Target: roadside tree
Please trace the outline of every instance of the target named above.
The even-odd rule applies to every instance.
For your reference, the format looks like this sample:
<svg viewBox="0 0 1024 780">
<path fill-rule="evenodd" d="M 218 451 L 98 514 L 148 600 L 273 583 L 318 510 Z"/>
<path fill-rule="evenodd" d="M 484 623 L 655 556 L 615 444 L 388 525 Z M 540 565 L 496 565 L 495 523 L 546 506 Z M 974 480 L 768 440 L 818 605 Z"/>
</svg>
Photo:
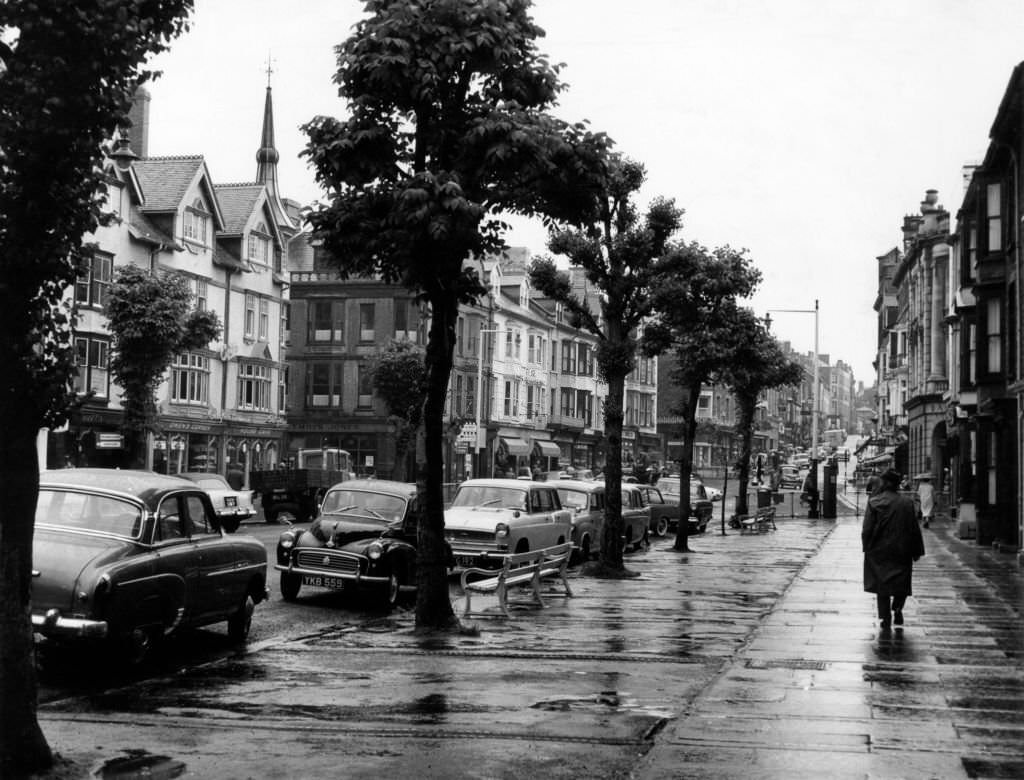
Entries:
<svg viewBox="0 0 1024 780">
<path fill-rule="evenodd" d="M 749 510 L 747 504 L 747 493 L 756 407 L 760 394 L 769 389 L 797 385 L 801 381 L 803 369 L 800 364 L 787 358 L 775 337 L 770 334 L 765 323 L 749 309 L 739 309 L 734 326 L 730 332 L 731 360 L 723 378 L 737 400 L 737 430 L 741 437 L 736 514 L 746 514 Z"/>
<path fill-rule="evenodd" d="M 737 299 L 752 296 L 762 276 L 742 250 L 734 250 L 727 246 L 711 251 L 695 243 L 677 248 L 666 257 L 665 268 L 671 272 L 665 282 L 654 291 L 653 300 L 656 313 L 653 320 L 645 327 L 643 346 L 646 355 L 656 355 L 671 352 L 675 360 L 670 381 L 681 390 L 676 404 L 666 409 L 667 413 L 681 418 L 680 497 L 680 518 L 673 550 L 688 552 L 690 504 L 688 487 L 693 470 L 693 454 L 697 431 L 697 409 L 702 387 L 716 380 L 731 364 L 733 357 L 729 349 L 731 331 L 736 327 Z"/>
<path fill-rule="evenodd" d="M 568 273 L 557 268 L 552 258 L 539 258 L 531 265 L 530 278 L 535 288 L 564 306 L 572 324 L 598 337 L 597 360 L 600 375 L 608 384 L 609 392 L 605 407 L 606 466 L 605 470 L 606 508 L 598 562 L 586 565 L 584 570 L 596 576 L 617 577 L 626 573 L 623 560 L 621 489 L 622 475 L 622 437 L 625 378 L 634 368 L 639 342 L 639 328 L 653 312 L 653 292 L 668 282 L 672 272 L 663 258 L 671 248 L 670 239 L 681 227 L 682 211 L 669 199 L 656 199 L 642 215 L 633 202 L 646 177 L 641 164 L 615 156 L 602 192 L 596 193 L 592 220 L 578 228 L 554 230 L 547 245 L 551 252 L 566 256 L 572 265 L 582 269 L 588 283 L 597 291 L 596 300 L 576 293 Z"/>
<path fill-rule="evenodd" d="M 152 429 L 156 414 L 155 393 L 176 354 L 206 347 L 221 334 L 221 324 L 215 311 L 197 309 L 188 280 L 180 274 L 169 272 L 150 272 L 133 264 L 117 268 L 105 309 L 112 338 L 111 374 L 124 391 L 123 401 L 124 411 L 123 427 L 129 468 L 144 468 L 146 434 Z"/>
<path fill-rule="evenodd" d="M 5 498 L 4 519 L 0 527 L 0 776 L 20 776 L 48 768 L 54 759 L 37 720 L 37 689 L 30 610 L 32 543 L 39 479 L 36 439 L 39 429 L 61 425 L 74 398 L 70 393 L 73 364 L 70 310 L 62 303 L 90 251 L 82 242 L 100 224 L 105 194 L 104 145 L 128 114 L 135 87 L 150 75 L 139 67 L 184 30 L 192 0 L 81 0 L 72 5 L 21 0 L 0 2 L 0 332 L 0 364 L 3 368 L 0 426 L 4 436 L 0 454 L 0 492 Z"/>
<path fill-rule="evenodd" d="M 608 140 L 579 124 L 567 124 L 549 114 L 561 89 L 557 70 L 536 49 L 535 40 L 544 33 L 529 16 L 530 0 L 367 0 L 367 17 L 358 23 L 352 36 L 337 48 L 338 69 L 334 79 L 349 108 L 347 120 L 318 116 L 303 127 L 309 139 L 305 152 L 329 198 L 308 215 L 315 235 L 334 259 L 342 275 L 367 275 L 404 286 L 429 303 L 430 323 L 425 359 L 427 392 L 423 410 L 424 452 L 417 471 L 424 511 L 419 526 L 416 622 L 418 629 L 458 628 L 448 594 L 443 501 L 443 412 L 452 364 L 458 306 L 475 302 L 485 290 L 469 259 L 505 249 L 503 212 L 542 216 L 546 221 L 577 221 L 592 202 L 590 195 L 602 176 Z"/>
<path fill-rule="evenodd" d="M 395 470 L 392 478 L 399 481 L 407 481 L 406 462 L 410 446 L 419 432 L 426 392 L 426 377 L 425 351 L 415 343 L 406 340 L 390 342 L 380 354 L 371 362 L 372 380 L 375 391 L 383 400 L 388 411 L 388 419 L 395 427 Z"/>
</svg>

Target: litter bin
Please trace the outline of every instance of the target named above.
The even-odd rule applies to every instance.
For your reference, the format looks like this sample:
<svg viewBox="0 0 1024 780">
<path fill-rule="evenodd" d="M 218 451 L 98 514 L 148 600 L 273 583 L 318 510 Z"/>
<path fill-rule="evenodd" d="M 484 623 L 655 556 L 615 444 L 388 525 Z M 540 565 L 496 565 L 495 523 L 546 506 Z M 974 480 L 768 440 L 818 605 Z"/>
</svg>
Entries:
<svg viewBox="0 0 1024 780">
<path fill-rule="evenodd" d="M 829 459 L 823 467 L 823 477 L 822 506 L 821 517 L 827 519 L 835 519 L 837 516 L 837 466 L 833 459 Z"/>
<path fill-rule="evenodd" d="M 757 490 L 757 509 L 772 507 L 772 489 L 765 487 L 759 487 Z"/>
</svg>

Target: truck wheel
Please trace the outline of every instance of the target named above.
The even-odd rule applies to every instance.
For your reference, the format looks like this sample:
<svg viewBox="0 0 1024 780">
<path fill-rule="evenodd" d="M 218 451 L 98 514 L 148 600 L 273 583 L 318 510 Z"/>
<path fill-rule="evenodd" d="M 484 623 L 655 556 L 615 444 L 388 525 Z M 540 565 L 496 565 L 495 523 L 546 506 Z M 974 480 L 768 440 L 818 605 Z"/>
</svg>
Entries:
<svg viewBox="0 0 1024 780">
<path fill-rule="evenodd" d="M 296 599 L 301 588 L 301 577 L 297 574 L 282 572 L 280 579 L 280 588 L 283 600 L 291 602 Z"/>
<path fill-rule="evenodd" d="M 299 509 L 297 505 L 289 503 L 284 503 L 272 507 L 267 516 L 267 522 L 275 522 L 290 525 L 294 524 L 299 518 Z"/>
</svg>

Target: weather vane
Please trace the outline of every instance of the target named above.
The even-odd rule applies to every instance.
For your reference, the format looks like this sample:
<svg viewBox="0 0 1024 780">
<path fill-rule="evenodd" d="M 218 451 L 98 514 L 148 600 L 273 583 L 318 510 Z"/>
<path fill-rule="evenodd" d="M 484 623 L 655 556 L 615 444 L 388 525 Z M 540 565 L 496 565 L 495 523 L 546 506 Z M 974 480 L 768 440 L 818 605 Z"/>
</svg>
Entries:
<svg viewBox="0 0 1024 780">
<path fill-rule="evenodd" d="M 268 89 L 271 85 L 271 76 L 274 71 L 272 67 L 272 59 L 271 54 L 268 50 L 267 64 L 266 65 L 267 83 Z"/>
</svg>

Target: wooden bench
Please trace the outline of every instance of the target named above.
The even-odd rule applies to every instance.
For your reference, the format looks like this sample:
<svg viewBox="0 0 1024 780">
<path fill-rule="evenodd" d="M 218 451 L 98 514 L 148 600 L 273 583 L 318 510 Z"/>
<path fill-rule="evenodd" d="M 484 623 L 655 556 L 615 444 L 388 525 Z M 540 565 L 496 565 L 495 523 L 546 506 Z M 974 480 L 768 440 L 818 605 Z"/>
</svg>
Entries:
<svg viewBox="0 0 1024 780">
<path fill-rule="evenodd" d="M 753 534 L 765 533 L 770 530 L 776 530 L 775 519 L 776 510 L 774 506 L 758 508 L 754 515 L 742 515 L 738 516 L 740 534 L 748 533 Z"/>
<path fill-rule="evenodd" d="M 466 598 L 463 616 L 473 614 L 482 615 L 491 613 L 473 612 L 471 608 L 471 594 L 496 592 L 502 617 L 509 617 L 507 592 L 510 587 L 528 585 L 532 589 L 533 601 L 537 606 L 544 607 L 541 591 L 541 579 L 556 577 L 560 579 L 567 595 L 572 598 L 573 594 L 565 575 L 573 547 L 571 542 L 530 552 L 507 555 L 501 569 L 466 568 L 461 575 L 461 586 Z M 469 578 L 485 575 L 482 579 L 469 580 Z"/>
</svg>

